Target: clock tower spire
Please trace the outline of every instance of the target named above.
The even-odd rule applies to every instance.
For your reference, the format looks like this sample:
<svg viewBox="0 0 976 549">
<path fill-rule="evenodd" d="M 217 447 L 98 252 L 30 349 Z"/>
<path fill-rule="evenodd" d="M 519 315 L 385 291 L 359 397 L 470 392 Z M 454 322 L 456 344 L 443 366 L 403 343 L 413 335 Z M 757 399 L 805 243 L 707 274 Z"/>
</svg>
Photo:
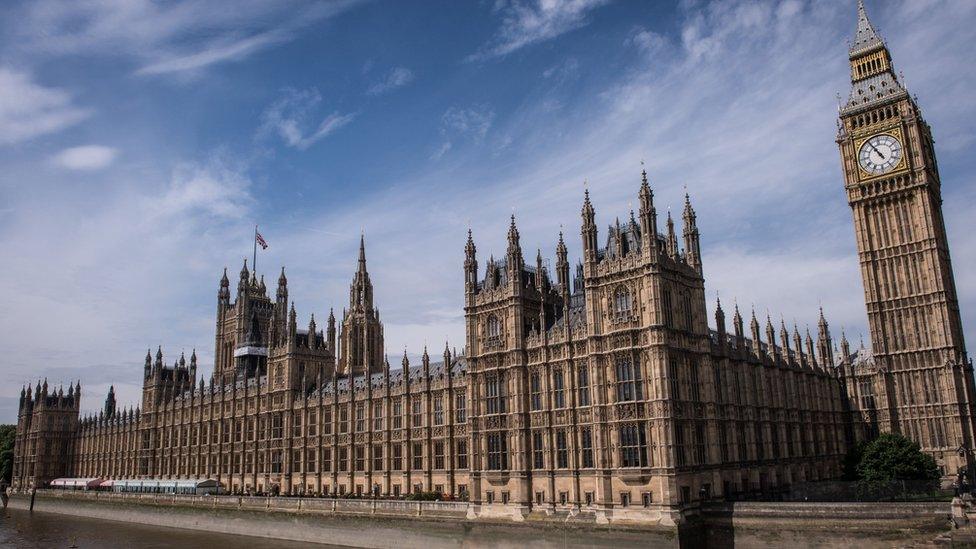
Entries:
<svg viewBox="0 0 976 549">
<path fill-rule="evenodd" d="M 956 475 L 958 467 L 972 468 L 974 399 L 972 363 L 967 357 L 941 205 L 941 186 L 931 130 L 912 97 L 895 75 L 890 50 L 869 19 L 862 0 L 858 0 L 856 32 L 849 51 L 852 87 L 847 103 L 841 107 L 837 141 L 840 150 L 847 197 L 852 210 L 872 345 L 872 358 L 855 370 L 856 383 L 870 382 L 881 392 L 876 399 L 862 399 L 868 407 L 861 416 L 875 418 L 861 433 L 898 432 L 915 440 L 936 458 L 946 475 Z"/>
</svg>

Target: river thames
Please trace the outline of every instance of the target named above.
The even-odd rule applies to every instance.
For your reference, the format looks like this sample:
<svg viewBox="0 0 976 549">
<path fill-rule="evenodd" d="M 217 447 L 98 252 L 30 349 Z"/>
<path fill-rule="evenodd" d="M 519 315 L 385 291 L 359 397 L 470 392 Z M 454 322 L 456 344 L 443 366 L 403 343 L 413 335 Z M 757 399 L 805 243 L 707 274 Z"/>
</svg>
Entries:
<svg viewBox="0 0 976 549">
<path fill-rule="evenodd" d="M 458 529 L 450 523 L 415 521 L 372 521 L 355 517 L 331 518 L 323 517 L 319 525 L 332 529 L 338 534 L 354 530 L 362 539 L 353 545 L 313 544 L 252 536 L 245 536 L 74 516 L 56 513 L 9 508 L 0 514 L 0 547 L 33 548 L 67 548 L 94 549 L 123 547 L 161 549 L 169 548 L 198 549 L 221 547 L 246 547 L 250 549 L 315 547 L 330 548 L 355 546 L 364 547 L 422 547 L 428 549 L 447 547 L 519 549 L 528 546 L 539 548 L 559 548 L 578 547 L 600 549 L 628 547 L 671 547 L 672 541 L 653 535 L 622 532 L 588 532 L 582 536 L 580 531 L 545 528 L 529 528 L 483 527 Z M 393 524 L 403 534 L 398 543 L 390 543 L 389 529 Z M 427 541 L 419 544 L 418 534 Z"/>
<path fill-rule="evenodd" d="M 128 547 L 133 548 L 163 549 L 172 548 L 198 549 L 220 547 L 245 547 L 249 549 L 294 548 L 308 547 L 307 543 L 274 540 L 248 536 L 240 536 L 129 523 L 93 519 L 50 513 L 8 509 L 0 514 L 0 547 L 31 548 L 67 548 L 92 549 Z M 315 547 L 329 548 L 337 546 L 323 544 Z"/>
</svg>

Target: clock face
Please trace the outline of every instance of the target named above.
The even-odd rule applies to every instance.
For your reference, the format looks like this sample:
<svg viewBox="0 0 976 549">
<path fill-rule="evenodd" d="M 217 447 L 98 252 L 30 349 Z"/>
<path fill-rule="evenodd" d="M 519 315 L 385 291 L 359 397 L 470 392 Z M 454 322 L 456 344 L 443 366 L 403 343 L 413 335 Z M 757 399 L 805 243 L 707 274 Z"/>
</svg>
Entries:
<svg viewBox="0 0 976 549">
<path fill-rule="evenodd" d="M 863 143 L 858 154 L 858 160 L 861 167 L 870 174 L 877 175 L 889 172 L 897 166 L 901 160 L 903 153 L 902 144 L 894 137 L 887 134 L 881 134 L 872 137 Z"/>
</svg>

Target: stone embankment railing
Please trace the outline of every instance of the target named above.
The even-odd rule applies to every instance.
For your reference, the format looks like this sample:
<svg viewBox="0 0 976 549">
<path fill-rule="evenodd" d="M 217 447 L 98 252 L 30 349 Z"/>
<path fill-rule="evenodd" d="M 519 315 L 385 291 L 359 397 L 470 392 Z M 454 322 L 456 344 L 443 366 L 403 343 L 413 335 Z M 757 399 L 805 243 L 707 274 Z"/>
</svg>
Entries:
<svg viewBox="0 0 976 549">
<path fill-rule="evenodd" d="M 45 497 L 156 506 L 180 506 L 205 509 L 230 509 L 298 513 L 341 515 L 410 517 L 419 516 L 430 518 L 465 518 L 469 504 L 463 502 L 356 499 L 207 495 L 150 494 L 83 491 L 38 490 L 38 497 Z"/>
</svg>

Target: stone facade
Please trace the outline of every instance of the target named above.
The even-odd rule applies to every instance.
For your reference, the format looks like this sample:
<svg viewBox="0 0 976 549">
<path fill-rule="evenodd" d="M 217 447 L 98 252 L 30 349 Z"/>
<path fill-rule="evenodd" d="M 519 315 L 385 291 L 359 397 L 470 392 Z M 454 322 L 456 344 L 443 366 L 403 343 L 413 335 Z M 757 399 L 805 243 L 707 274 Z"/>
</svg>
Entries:
<svg viewBox="0 0 976 549">
<path fill-rule="evenodd" d="M 225 269 L 218 291 L 214 373 L 207 384 L 197 376 L 195 354 L 166 366 L 161 349 L 145 357 L 143 402 L 136 410 L 117 411 L 113 393 L 98 416 L 79 418 L 80 383 L 56 394 L 43 385 L 22 392 L 14 468 L 14 488 L 42 485 L 55 477 L 212 477 L 236 492 L 402 495 L 429 490 L 468 500 L 471 516 L 523 518 L 529 512 L 595 512 L 597 517 L 674 524 L 685 509 L 709 499 L 788 489 L 791 484 L 839 477 L 843 455 L 855 443 L 881 431 L 902 431 L 935 455 L 947 476 L 972 465 L 972 365 L 966 356 L 941 212 L 938 179 L 930 133 L 916 106 L 891 73 L 890 56 L 859 6 L 858 36 L 851 52 L 852 102 L 841 112 L 839 140 L 858 241 L 874 351 L 852 351 L 844 336 L 838 352 L 821 309 L 815 336 L 751 313 L 747 322 L 735 306 L 729 324 L 720 302 L 709 327 L 698 227 L 690 197 L 685 197 L 680 240 L 670 212 L 661 232 L 650 182 L 643 172 L 637 187 L 638 212 L 609 227 L 601 242 L 589 193 L 581 206 L 583 257 L 572 269 L 561 233 L 555 248 L 555 272 L 550 273 L 540 251 L 533 264 L 526 263 L 513 215 L 504 257 L 480 264 L 470 231 L 463 265 L 466 339 L 463 354 L 445 348 L 441 361 L 433 364 L 425 348 L 421 364 L 392 369 L 383 355 L 383 330 L 366 264 L 364 242 L 339 330 L 331 311 L 324 332 L 312 319 L 300 330 L 283 270 L 272 301 L 262 278 L 243 267 L 234 301 Z M 899 164 L 861 155 L 863 144 L 879 133 L 906 142 Z M 870 147 L 894 149 L 885 138 Z"/>
</svg>

